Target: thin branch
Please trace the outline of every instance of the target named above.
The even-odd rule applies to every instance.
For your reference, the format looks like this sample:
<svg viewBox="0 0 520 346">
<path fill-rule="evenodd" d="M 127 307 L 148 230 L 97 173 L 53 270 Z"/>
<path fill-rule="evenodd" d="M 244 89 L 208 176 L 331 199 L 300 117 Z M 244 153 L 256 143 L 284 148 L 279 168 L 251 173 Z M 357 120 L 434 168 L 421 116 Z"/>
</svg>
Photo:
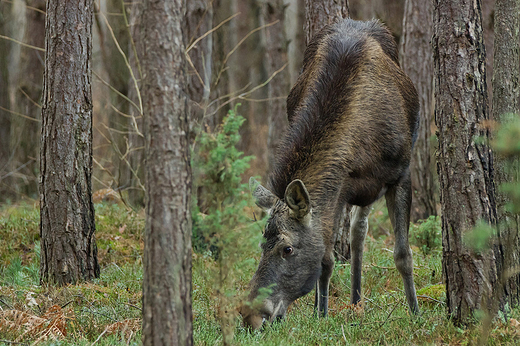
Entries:
<svg viewBox="0 0 520 346">
<path fill-rule="evenodd" d="M 0 105 L 0 110 L 2 110 L 12 114 L 15 115 L 22 117 L 29 120 L 37 122 L 41 122 L 41 120 L 39 119 L 33 118 L 23 114 L 13 111 L 10 110 L 1 106 Z"/>
<path fill-rule="evenodd" d="M 134 82 L 134 86 L 136 90 L 137 97 L 139 101 L 139 106 L 140 114 L 143 114 L 143 109 L 141 97 L 139 90 L 138 83 L 137 85 L 137 80 L 134 75 L 133 72 L 126 55 L 122 49 L 121 48 L 109 23 L 107 18 L 106 17 L 102 12 L 101 14 L 103 17 L 110 32 L 114 42 L 118 50 L 122 56 L 129 71 L 131 76 L 132 81 Z"/>
<path fill-rule="evenodd" d="M 19 91 L 21 91 L 24 96 L 32 103 L 37 107 L 41 109 L 43 107 L 40 104 L 35 101 L 24 91 L 22 87 L 19 87 Z"/>
<path fill-rule="evenodd" d="M 47 51 L 43 48 L 38 47 L 24 43 L 15 39 L 2 35 L 0 35 L 0 38 L 14 42 L 22 46 L 40 51 L 44 52 Z"/>
<path fill-rule="evenodd" d="M 45 11 L 32 6 L 26 5 L 25 6 L 26 8 L 32 10 L 39 12 L 45 15 L 46 15 L 46 13 Z M 1 2 L 4 2 L 12 4 L 14 3 L 14 1 L 8 0 L 1 0 Z"/>
<path fill-rule="evenodd" d="M 187 47 L 185 52 L 187 53 L 201 40 L 210 34 L 215 31 L 219 28 L 224 24 L 240 14 L 240 12 L 238 12 L 226 19 L 220 23 L 215 27 L 210 30 L 198 38 L 191 44 Z"/>
<path fill-rule="evenodd" d="M 140 112 L 138 113 L 142 115 L 142 109 L 125 95 L 120 92 L 115 88 L 101 78 L 97 73 L 93 71 L 93 74 L 104 84 L 119 95 L 120 96 L 126 100 Z M 139 136 L 144 138 L 144 136 L 139 130 L 136 120 L 136 118 L 132 116 L 132 120 L 134 128 L 136 132 Z"/>
<path fill-rule="evenodd" d="M 227 65 L 226 64 L 229 58 L 238 48 L 246 39 L 254 33 L 258 31 L 276 24 L 280 21 L 278 20 L 275 21 L 271 23 L 267 24 L 266 24 L 252 30 L 241 39 L 235 46 L 226 56 L 222 64 L 223 67 Z M 221 68 L 219 72 L 215 82 L 214 85 L 217 85 L 222 73 L 223 73 L 224 69 L 225 68 Z"/>
</svg>

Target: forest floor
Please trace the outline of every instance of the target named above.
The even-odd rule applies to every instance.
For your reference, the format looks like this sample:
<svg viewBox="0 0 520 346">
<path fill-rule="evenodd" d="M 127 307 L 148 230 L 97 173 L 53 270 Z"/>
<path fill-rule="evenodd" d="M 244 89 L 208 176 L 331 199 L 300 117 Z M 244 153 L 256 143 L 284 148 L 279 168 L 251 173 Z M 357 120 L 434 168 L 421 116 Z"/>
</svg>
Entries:
<svg viewBox="0 0 520 346">
<path fill-rule="evenodd" d="M 441 252 L 438 244 L 429 248 L 413 240 L 415 275 L 421 313 L 418 317 L 411 317 L 407 310 L 400 277 L 394 265 L 392 256 L 393 240 L 384 204 L 377 204 L 370 217 L 370 230 L 367 238 L 363 269 L 363 292 L 365 297 L 363 306 L 349 305 L 350 269 L 349 264 L 336 263 L 332 278 L 329 317 L 319 319 L 313 316 L 313 294 L 309 294 L 292 304 L 285 320 L 267 327 L 263 332 L 249 332 L 242 327 L 236 309 L 240 301 L 214 286 L 216 273 L 222 268 L 222 262 L 214 260 L 210 252 L 193 255 L 193 291 L 194 341 L 196 345 L 212 345 L 225 343 L 237 345 L 503 345 L 520 345 L 520 310 L 515 309 L 506 315 L 495 318 L 486 332 L 484 323 L 477 321 L 473 327 L 465 329 L 455 327 L 446 317 L 444 289 L 441 282 Z M 144 212 L 137 213 L 117 204 L 96 204 L 96 235 L 102 276 L 93 282 L 59 288 L 39 284 L 39 213 L 36 202 L 0 207 L 0 345 L 141 345 L 142 263 Z M 257 247 L 247 260 L 233 264 L 241 269 L 232 281 L 233 289 L 242 296 L 258 262 L 260 251 Z M 431 228 L 412 225 L 412 238 L 431 237 Z M 487 320 L 483 313 L 481 321 Z"/>
</svg>

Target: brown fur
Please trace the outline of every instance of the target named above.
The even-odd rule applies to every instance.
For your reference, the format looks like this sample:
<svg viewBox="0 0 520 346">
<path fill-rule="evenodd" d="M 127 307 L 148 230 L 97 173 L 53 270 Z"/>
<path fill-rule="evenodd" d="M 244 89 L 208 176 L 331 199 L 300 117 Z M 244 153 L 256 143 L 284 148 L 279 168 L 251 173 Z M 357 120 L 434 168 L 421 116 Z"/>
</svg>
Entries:
<svg viewBox="0 0 520 346">
<path fill-rule="evenodd" d="M 281 308 L 266 307 L 255 315 L 262 314 L 271 318 L 274 311 L 283 315 L 288 304 L 310 290 L 308 286 L 317 280 L 317 309 L 326 314 L 328 284 L 333 264 L 333 233 L 337 228 L 341 211 L 347 203 L 367 207 L 384 194 L 406 181 L 413 143 L 417 131 L 419 104 L 416 91 L 412 83 L 399 67 L 397 49 L 391 33 L 377 21 L 363 22 L 345 20 L 339 23 L 326 27 L 313 38 L 306 50 L 302 71 L 287 100 L 289 128 L 279 147 L 276 164 L 269 177 L 267 189 L 260 187 L 253 194 L 260 199 L 258 204 L 270 210 L 270 219 L 265 233 L 266 241 L 258 270 L 251 283 L 252 289 L 251 298 L 256 297 L 258 288 L 276 284 L 268 304 L 281 304 Z M 408 207 L 408 198 L 398 196 L 399 200 L 392 205 Z M 288 245 L 295 249 L 293 253 L 285 259 L 282 250 Z M 405 217 L 398 220 L 399 227 L 407 221 Z M 244 320 L 252 320 L 254 313 L 250 312 Z M 408 246 L 406 239 L 401 245 L 403 249 Z M 302 195 L 311 201 L 309 207 Z M 272 192 L 270 199 L 263 199 Z M 301 185 L 292 183 L 301 180 Z M 308 213 L 308 219 L 302 217 Z"/>
</svg>

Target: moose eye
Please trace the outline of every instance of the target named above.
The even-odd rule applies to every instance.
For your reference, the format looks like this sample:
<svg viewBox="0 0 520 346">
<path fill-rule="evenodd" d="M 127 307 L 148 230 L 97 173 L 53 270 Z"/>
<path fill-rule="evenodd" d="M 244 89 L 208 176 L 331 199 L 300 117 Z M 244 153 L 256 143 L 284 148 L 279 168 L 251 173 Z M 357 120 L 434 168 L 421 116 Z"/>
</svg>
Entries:
<svg viewBox="0 0 520 346">
<path fill-rule="evenodd" d="M 283 248 L 283 253 L 284 257 L 291 255 L 293 252 L 293 248 L 291 246 L 287 246 Z"/>
</svg>

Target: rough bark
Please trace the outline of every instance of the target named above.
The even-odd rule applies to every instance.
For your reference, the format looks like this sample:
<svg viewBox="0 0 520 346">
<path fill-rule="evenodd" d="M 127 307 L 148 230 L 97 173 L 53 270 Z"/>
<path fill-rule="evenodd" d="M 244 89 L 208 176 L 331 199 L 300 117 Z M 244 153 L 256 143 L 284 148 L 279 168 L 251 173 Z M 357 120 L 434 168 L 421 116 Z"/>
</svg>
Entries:
<svg viewBox="0 0 520 346">
<path fill-rule="evenodd" d="M 288 124 L 287 117 L 286 99 L 290 89 L 290 79 L 287 56 L 287 41 L 284 30 L 284 5 L 282 0 L 269 0 L 264 3 L 262 10 L 264 21 L 268 23 L 278 22 L 264 30 L 266 46 L 265 53 L 265 58 L 267 73 L 270 76 L 279 71 L 272 80 L 268 84 L 268 133 L 267 143 L 268 159 L 268 172 L 271 171 L 274 165 L 275 156 L 278 144 Z"/>
<path fill-rule="evenodd" d="M 324 26 L 334 23 L 344 18 L 349 18 L 349 9 L 347 0 L 333 0 L 321 1 L 305 0 L 305 42 L 308 43 L 315 33 L 319 32 Z M 343 212 L 342 218 L 338 229 L 334 235 L 334 251 L 337 259 L 342 262 L 350 259 L 350 219 L 349 217 L 351 206 L 347 205 L 346 209 Z"/>
<path fill-rule="evenodd" d="M 189 209 L 191 189 L 191 180 L 189 146 L 189 129 L 186 91 L 185 52 L 183 37 L 185 1 L 149 0 L 143 2 L 141 18 L 141 63 L 143 75 L 142 94 L 145 120 L 146 190 L 146 212 L 143 291 L 143 345 L 189 345 L 193 344 L 192 333 L 191 289 L 191 219 Z"/>
<path fill-rule="evenodd" d="M 51 282 L 59 285 L 92 279 L 99 276 L 100 270 L 97 259 L 97 250 L 95 240 L 94 207 L 92 201 L 91 181 L 92 167 L 92 103 L 91 80 L 92 24 L 92 1 L 75 0 L 66 2 L 51 0 L 47 1 L 45 41 L 45 64 L 40 161 L 40 215 L 41 257 L 40 274 L 41 282 Z"/>
<path fill-rule="evenodd" d="M 305 26 L 304 28 L 306 35 L 305 43 L 308 44 L 312 37 L 326 25 L 334 23 L 343 18 L 349 17 L 348 0 L 325 0 L 321 1 L 311 0 L 305 0 L 306 15 Z"/>
<path fill-rule="evenodd" d="M 435 73 L 435 119 L 439 130 L 438 167 L 442 218 L 443 256 L 442 264 L 444 281 L 446 285 L 448 313 L 456 324 L 468 324 L 472 322 L 473 314 L 477 309 L 487 309 L 496 280 L 495 258 L 491 250 L 478 252 L 463 241 L 463 237 L 472 229 L 479 220 L 485 220 L 493 225 L 496 220 L 496 213 L 492 178 L 493 170 L 493 160 L 491 151 L 487 145 L 488 132 L 480 125 L 488 119 L 487 95 L 485 75 L 485 51 L 483 42 L 480 0 L 473 2 L 446 0 L 434 0 L 434 31 L 433 42 Z M 482 139 L 478 142 L 474 140 L 478 137 Z"/>
<path fill-rule="evenodd" d="M 494 72 L 492 84 L 493 90 L 493 119 L 503 125 L 507 125 L 509 114 L 514 114 L 518 117 L 520 113 L 520 90 L 519 86 L 520 66 L 520 0 L 497 0 L 495 12 L 495 29 Z M 507 198 L 503 193 L 497 192 L 497 209 L 499 222 L 498 226 L 499 240 L 499 248 L 503 261 L 499 261 L 500 284 L 505 286 L 497 294 L 500 299 L 504 293 L 511 307 L 517 305 L 520 300 L 520 274 L 509 276 L 508 272 L 519 263 L 520 257 L 519 251 L 520 247 L 520 217 L 507 211 L 505 207 L 508 202 Z M 507 162 L 498 154 L 496 160 L 496 184 L 514 181 L 518 181 L 519 164 L 518 160 L 513 163 L 514 170 L 507 171 Z"/>
<path fill-rule="evenodd" d="M 406 74 L 410 77 L 418 92 L 420 103 L 420 121 L 417 139 L 415 143 L 411 165 L 411 172 L 413 193 L 411 218 L 414 222 L 420 219 L 425 219 L 432 215 L 436 215 L 436 207 L 432 155 L 430 140 L 432 136 L 433 110 L 433 65 L 432 50 L 430 41 L 432 33 L 432 9 L 430 1 L 406 0 L 403 22 L 403 34 L 401 38 L 400 49 L 401 66 Z"/>
</svg>

